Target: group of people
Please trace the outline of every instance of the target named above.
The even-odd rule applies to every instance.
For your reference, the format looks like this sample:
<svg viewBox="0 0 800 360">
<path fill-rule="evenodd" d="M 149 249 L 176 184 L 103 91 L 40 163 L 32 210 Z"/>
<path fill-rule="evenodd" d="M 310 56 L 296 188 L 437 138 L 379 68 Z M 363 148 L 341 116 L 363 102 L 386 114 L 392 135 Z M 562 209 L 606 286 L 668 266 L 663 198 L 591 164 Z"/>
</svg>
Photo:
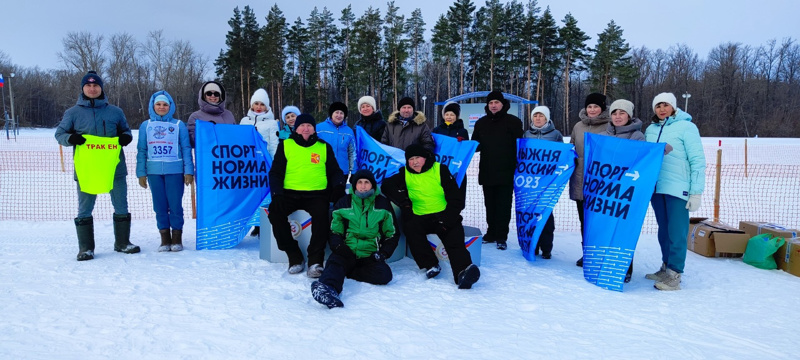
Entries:
<svg viewBox="0 0 800 360">
<path fill-rule="evenodd" d="M 274 163 L 268 175 L 272 198 L 268 213 L 277 247 L 288 255 L 290 275 L 303 272 L 315 280 L 310 289 L 315 300 L 331 308 L 343 306 L 340 296 L 345 277 L 374 284 L 387 284 L 393 277 L 386 260 L 394 253 L 401 228 L 415 261 L 429 279 L 441 273 L 439 261 L 427 242 L 426 234 L 435 234 L 441 239 L 451 263 L 454 281 L 460 289 L 469 289 L 481 276 L 465 247 L 461 212 L 465 206 L 466 180 L 459 186 L 447 167 L 435 161 L 433 133 L 469 141 L 458 103 L 447 103 L 442 110 L 443 123 L 431 130 L 422 111 L 417 111 L 413 99 L 406 97 L 397 102 L 397 108 L 385 121 L 372 96 L 359 98 L 357 123 L 376 141 L 405 150 L 406 166 L 379 186 L 371 172 L 355 168 L 356 134 L 347 122 L 348 108 L 343 102 L 330 103 L 327 119 L 320 123 L 294 106 L 285 106 L 276 120 L 266 91 L 258 88 L 251 97 L 248 113 L 238 124 L 254 126 L 266 143 Z M 576 168 L 570 180 L 570 198 L 576 202 L 583 235 L 583 200 L 584 132 L 666 144 L 664 161 L 651 202 L 656 214 L 663 262 L 659 271 L 647 275 L 660 290 L 678 290 L 685 261 L 689 211 L 698 210 L 703 189 L 705 161 L 698 131 L 690 115 L 677 108 L 674 94 L 664 92 L 653 99 L 653 123 L 642 133 L 642 121 L 634 116 L 632 102 L 620 99 L 607 106 L 605 95 L 595 93 L 588 95 L 570 140 L 577 152 Z M 136 172 L 140 187 L 150 188 L 161 244 L 157 251 L 182 251 L 183 216 L 182 199 L 185 186 L 195 181 L 192 153 L 196 120 L 203 120 L 218 124 L 237 124 L 232 113 L 225 108 L 226 93 L 221 83 L 210 81 L 202 84 L 198 96 L 199 110 L 191 114 L 186 123 L 174 118 L 175 102 L 165 90 L 152 94 L 148 108 L 150 118 L 140 126 Z M 524 131 L 521 119 L 509 113 L 510 104 L 499 90 L 487 94 L 485 113 L 475 124 L 471 139 L 479 143 L 476 151 L 482 152 L 478 180 L 483 189 L 488 226 L 482 242 L 496 244 L 497 249 L 506 250 L 511 214 L 517 138 L 528 138 L 563 142 L 563 135 L 556 129 L 546 106 L 536 106 L 531 113 L 530 130 Z M 101 77 L 92 70 L 83 77 L 78 103 L 66 112 L 54 135 L 62 146 L 77 146 L 86 143 L 85 135 L 116 138 L 122 148 L 132 142 L 132 133 L 120 108 L 107 103 Z M 141 248 L 131 243 L 124 152 L 120 151 L 111 191 L 116 252 L 137 253 Z M 79 246 L 78 261 L 93 259 L 95 249 L 92 212 L 96 196 L 82 191 L 77 176 L 78 212 L 75 222 Z M 312 235 L 305 257 L 292 235 L 287 216 L 301 208 L 312 216 Z M 551 214 L 534 252 L 549 260 L 552 255 L 555 220 Z M 333 251 L 325 264 L 325 247 Z M 398 220 L 390 202 L 400 209 Z M 630 281 L 632 263 L 625 281 Z M 348 177 L 351 189 L 345 192 Z"/>
</svg>

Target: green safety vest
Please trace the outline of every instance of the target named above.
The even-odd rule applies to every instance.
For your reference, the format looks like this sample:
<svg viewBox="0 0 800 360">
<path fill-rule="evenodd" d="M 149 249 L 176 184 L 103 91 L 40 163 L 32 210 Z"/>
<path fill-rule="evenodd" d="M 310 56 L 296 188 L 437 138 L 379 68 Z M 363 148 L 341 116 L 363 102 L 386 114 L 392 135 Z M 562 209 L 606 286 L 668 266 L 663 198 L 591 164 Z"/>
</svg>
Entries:
<svg viewBox="0 0 800 360">
<path fill-rule="evenodd" d="M 84 134 L 86 141 L 83 145 L 78 145 L 75 147 L 74 160 L 74 165 L 80 188 L 81 191 L 88 194 L 96 194 L 109 193 L 113 187 L 114 176 L 117 166 L 120 161 L 120 152 L 123 146 L 119 145 L 118 137 L 102 137 Z"/>
<path fill-rule="evenodd" d="M 423 215 L 437 213 L 445 210 L 447 203 L 445 196 L 443 187 L 441 185 L 440 168 L 441 164 L 436 162 L 429 170 L 420 174 L 414 174 L 405 169 L 405 178 L 408 191 L 408 195 L 412 203 L 412 210 L 415 215 Z"/>
<path fill-rule="evenodd" d="M 327 174 L 326 170 L 327 152 L 326 145 L 321 142 L 317 142 L 313 145 L 306 147 L 300 146 L 292 139 L 286 139 L 284 142 L 284 152 L 287 162 L 284 184 L 284 189 L 303 191 L 312 191 L 323 190 L 327 188 Z"/>
</svg>

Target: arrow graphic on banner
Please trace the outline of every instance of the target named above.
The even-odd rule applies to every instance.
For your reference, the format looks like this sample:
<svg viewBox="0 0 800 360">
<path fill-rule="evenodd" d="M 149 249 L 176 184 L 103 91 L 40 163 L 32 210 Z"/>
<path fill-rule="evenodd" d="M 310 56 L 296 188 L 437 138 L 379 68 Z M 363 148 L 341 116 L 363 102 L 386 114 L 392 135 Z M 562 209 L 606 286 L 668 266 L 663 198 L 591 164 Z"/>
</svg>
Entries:
<svg viewBox="0 0 800 360">
<path fill-rule="evenodd" d="M 567 164 L 557 167 L 560 168 L 564 170 L 565 171 L 569 169 L 569 165 Z"/>
<path fill-rule="evenodd" d="M 631 177 L 633 181 L 634 181 L 638 180 L 639 176 L 639 174 L 638 170 L 635 170 L 634 173 L 626 173 L 625 176 Z"/>
</svg>

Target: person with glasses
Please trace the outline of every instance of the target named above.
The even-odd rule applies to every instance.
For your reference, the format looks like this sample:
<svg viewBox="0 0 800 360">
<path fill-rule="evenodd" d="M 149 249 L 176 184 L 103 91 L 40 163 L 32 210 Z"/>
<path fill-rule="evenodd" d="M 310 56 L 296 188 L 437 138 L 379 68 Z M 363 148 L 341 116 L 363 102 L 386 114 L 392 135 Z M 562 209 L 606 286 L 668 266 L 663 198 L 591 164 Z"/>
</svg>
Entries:
<svg viewBox="0 0 800 360">
<path fill-rule="evenodd" d="M 203 84 L 200 89 L 198 100 L 199 110 L 192 113 L 189 117 L 187 124 L 188 131 L 192 148 L 195 148 L 195 126 L 196 120 L 200 120 L 209 121 L 215 124 L 236 124 L 235 118 L 231 112 L 225 108 L 226 93 L 222 85 L 214 81 L 210 81 Z"/>
</svg>

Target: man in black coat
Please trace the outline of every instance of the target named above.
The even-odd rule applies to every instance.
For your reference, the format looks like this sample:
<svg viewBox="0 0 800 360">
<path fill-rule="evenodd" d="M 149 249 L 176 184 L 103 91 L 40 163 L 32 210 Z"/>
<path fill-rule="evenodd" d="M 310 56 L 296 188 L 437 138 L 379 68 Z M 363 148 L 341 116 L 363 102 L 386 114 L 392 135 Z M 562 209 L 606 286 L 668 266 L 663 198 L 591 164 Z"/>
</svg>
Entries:
<svg viewBox="0 0 800 360">
<path fill-rule="evenodd" d="M 507 248 L 507 240 L 511 215 L 513 188 L 513 177 L 516 165 L 516 140 L 523 137 L 522 121 L 517 117 L 507 113 L 511 106 L 500 91 L 493 91 L 487 95 L 486 114 L 475 123 L 472 140 L 480 142 L 477 149 L 481 154 L 479 169 L 479 182 L 483 187 L 488 227 L 487 231 L 483 238 L 484 243 L 496 242 L 498 249 L 503 250 Z"/>
</svg>

